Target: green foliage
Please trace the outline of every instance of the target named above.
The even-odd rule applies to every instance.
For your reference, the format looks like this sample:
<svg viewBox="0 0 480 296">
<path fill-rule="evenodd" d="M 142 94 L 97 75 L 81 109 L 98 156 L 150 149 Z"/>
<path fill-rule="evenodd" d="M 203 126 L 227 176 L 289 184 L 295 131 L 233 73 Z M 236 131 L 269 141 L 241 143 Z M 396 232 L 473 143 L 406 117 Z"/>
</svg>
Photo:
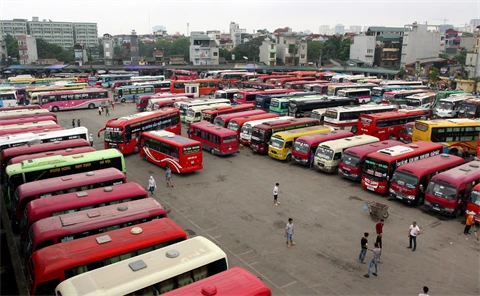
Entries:
<svg viewBox="0 0 480 296">
<path fill-rule="evenodd" d="M 101 41 L 99 39 L 99 42 L 97 48 L 99 58 L 103 58 L 104 56 L 104 47 Z"/>
<path fill-rule="evenodd" d="M 153 57 L 154 47 L 155 49 L 156 45 L 155 43 L 143 43 L 142 41 L 138 41 L 139 55 L 139 56 L 152 57 Z"/>
<path fill-rule="evenodd" d="M 322 52 L 324 47 L 324 43 L 323 42 L 315 41 L 310 41 L 308 42 L 307 43 L 307 56 L 309 61 L 314 62 L 318 61 Z"/>
<path fill-rule="evenodd" d="M 7 53 L 9 57 L 16 58 L 18 61 L 19 57 L 18 42 L 12 35 L 8 34 L 7 34 L 4 40 L 6 44 L 7 48 Z"/>
<path fill-rule="evenodd" d="M 439 80 L 439 76 L 440 72 L 438 68 L 434 68 L 430 70 L 429 74 L 429 78 L 431 82 L 437 82 Z"/>
<path fill-rule="evenodd" d="M 322 53 L 322 59 L 326 59 L 337 58 L 339 55 L 341 50 L 342 38 L 339 36 L 334 35 L 334 36 L 329 37 L 329 39 L 325 42 L 324 49 Z"/>
<path fill-rule="evenodd" d="M 219 56 L 225 58 L 227 60 L 231 60 L 232 54 L 233 53 L 225 49 L 220 48 L 219 51 Z"/>
<path fill-rule="evenodd" d="M 296 44 L 289 44 L 288 47 L 288 53 L 291 54 L 296 54 L 297 52 Z"/>
<path fill-rule="evenodd" d="M 248 57 L 248 59 L 253 61 L 255 59 L 258 61 L 259 52 L 259 48 L 265 38 L 265 37 L 261 36 L 260 37 L 254 38 L 250 40 L 250 41 L 243 44 L 241 44 L 234 48 L 234 50 L 230 54 L 234 54 L 236 59 L 239 60 L 239 59 L 243 59 L 243 55 L 244 56 Z"/>
<path fill-rule="evenodd" d="M 338 57 L 343 61 L 347 61 L 349 58 L 350 53 L 351 39 L 349 38 L 345 38 L 341 41 L 340 48 L 340 49 Z"/>
<path fill-rule="evenodd" d="M 74 54 L 73 49 L 67 50 L 63 49 L 61 46 L 54 44 L 48 42 L 40 38 L 36 38 L 37 48 L 38 58 L 42 59 L 49 58 L 53 58 L 65 63 L 73 62 L 74 58 Z"/>
<path fill-rule="evenodd" d="M 450 60 L 450 56 L 444 53 L 440 53 L 439 56 L 441 58 L 446 60 Z"/>
<path fill-rule="evenodd" d="M 404 67 L 401 67 L 399 70 L 398 74 L 397 74 L 399 77 L 403 79 L 407 72 L 406 71 Z"/>
<path fill-rule="evenodd" d="M 121 47 L 117 45 L 114 45 L 114 54 L 121 54 L 122 52 Z"/>
<path fill-rule="evenodd" d="M 466 51 L 464 51 L 460 53 L 455 56 L 454 56 L 452 60 L 455 61 L 456 64 L 465 65 L 466 61 L 466 53 L 467 55 Z"/>
</svg>

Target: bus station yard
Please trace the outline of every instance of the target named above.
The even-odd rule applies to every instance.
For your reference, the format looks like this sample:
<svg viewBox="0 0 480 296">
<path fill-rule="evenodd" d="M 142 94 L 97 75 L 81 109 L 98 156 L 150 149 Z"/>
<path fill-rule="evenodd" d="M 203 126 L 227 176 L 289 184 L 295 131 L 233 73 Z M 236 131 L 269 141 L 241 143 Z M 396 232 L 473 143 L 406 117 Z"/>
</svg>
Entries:
<svg viewBox="0 0 480 296">
<path fill-rule="evenodd" d="M 174 188 L 167 187 L 165 181 L 165 170 L 140 158 L 138 154 L 125 155 L 128 182 L 136 182 L 146 187 L 150 176 L 154 177 L 158 186 L 154 197 L 166 208 L 170 218 L 179 224 L 190 237 L 204 236 L 220 246 L 228 255 L 230 267 L 241 266 L 262 279 L 275 295 L 415 295 L 421 292 L 422 286 L 429 286 L 431 295 L 478 295 L 480 291 L 480 245 L 473 234 L 464 236 L 464 216 L 459 219 L 446 218 L 363 189 L 358 182 L 349 181 L 336 175 L 311 170 L 307 167 L 281 162 L 265 155 L 254 154 L 248 147 L 243 147 L 238 153 L 223 157 L 203 151 L 203 169 L 192 173 L 173 176 Z M 381 262 L 378 277 L 364 278 L 373 254 L 368 253 L 364 264 L 359 263 L 360 240 L 364 232 L 370 232 L 369 244 L 372 248 L 376 237 L 375 224 L 364 207 L 369 200 L 389 204 L 389 216 L 385 221 Z M 98 150 L 104 149 L 103 137 L 97 138 L 96 134 L 99 129 L 103 128 L 108 117 L 98 115 L 95 109 L 57 112 L 59 124 L 65 128 L 71 127 L 72 119 L 79 120 L 95 136 L 94 147 Z M 409 227 L 415 220 L 423 233 L 418 238 L 416 251 L 407 248 Z M 116 104 L 110 111 L 111 118 L 132 114 L 136 112 L 134 103 Z M 286 249 L 284 233 L 288 218 L 293 218 L 295 246 Z M 272 193 L 275 183 L 279 183 L 279 206 L 274 206 Z M 188 136 L 185 124 L 181 135 Z"/>
</svg>

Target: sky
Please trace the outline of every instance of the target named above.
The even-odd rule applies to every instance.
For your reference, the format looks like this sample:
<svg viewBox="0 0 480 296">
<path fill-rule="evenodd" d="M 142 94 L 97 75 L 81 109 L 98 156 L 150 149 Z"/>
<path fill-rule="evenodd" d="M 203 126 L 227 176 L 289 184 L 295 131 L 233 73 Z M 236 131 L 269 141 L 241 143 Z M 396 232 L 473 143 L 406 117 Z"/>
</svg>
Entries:
<svg viewBox="0 0 480 296">
<path fill-rule="evenodd" d="M 445 18 L 447 23 L 458 27 L 463 26 L 472 19 L 480 19 L 480 0 L 369 0 L 365 1 L 343 0 L 173 0 L 6 0 L 0 0 L 0 20 L 8 20 L 18 18 L 31 20 L 33 16 L 52 21 L 79 22 L 97 22 L 99 36 L 106 33 L 113 34 L 129 33 L 134 29 L 139 34 L 151 33 L 153 25 L 164 25 L 170 34 L 177 32 L 186 35 L 188 22 L 190 31 L 220 30 L 222 32 L 228 32 L 230 22 L 236 22 L 249 33 L 259 29 L 267 29 L 271 31 L 281 27 L 290 27 L 295 31 L 309 30 L 317 34 L 320 26 L 342 24 L 347 28 L 351 25 L 370 26 L 402 26 L 415 22 L 433 24 L 443 24 Z"/>
</svg>

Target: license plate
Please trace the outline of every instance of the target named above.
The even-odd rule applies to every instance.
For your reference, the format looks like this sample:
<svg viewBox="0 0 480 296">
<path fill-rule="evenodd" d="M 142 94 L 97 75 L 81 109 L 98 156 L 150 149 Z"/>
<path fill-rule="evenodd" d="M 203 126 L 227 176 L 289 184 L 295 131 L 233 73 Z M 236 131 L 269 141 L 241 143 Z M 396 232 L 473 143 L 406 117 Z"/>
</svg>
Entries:
<svg viewBox="0 0 480 296">
<path fill-rule="evenodd" d="M 440 211 L 440 208 L 437 207 L 433 207 L 434 210 L 439 211 Z"/>
<path fill-rule="evenodd" d="M 375 191 L 374 187 L 368 186 L 367 185 L 367 189 L 373 191 Z"/>
</svg>

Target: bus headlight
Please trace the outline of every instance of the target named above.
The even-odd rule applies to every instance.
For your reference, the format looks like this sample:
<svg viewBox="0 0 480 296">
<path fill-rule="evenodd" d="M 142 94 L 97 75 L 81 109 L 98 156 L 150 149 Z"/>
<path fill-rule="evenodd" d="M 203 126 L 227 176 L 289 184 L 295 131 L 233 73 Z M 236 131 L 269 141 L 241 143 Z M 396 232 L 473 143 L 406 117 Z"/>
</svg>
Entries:
<svg viewBox="0 0 480 296">
<path fill-rule="evenodd" d="M 391 187 L 389 190 L 390 193 L 395 194 L 395 192 Z"/>
<path fill-rule="evenodd" d="M 408 194 L 407 199 L 414 200 L 415 198 L 415 196 L 413 195 L 409 195 Z"/>
</svg>

